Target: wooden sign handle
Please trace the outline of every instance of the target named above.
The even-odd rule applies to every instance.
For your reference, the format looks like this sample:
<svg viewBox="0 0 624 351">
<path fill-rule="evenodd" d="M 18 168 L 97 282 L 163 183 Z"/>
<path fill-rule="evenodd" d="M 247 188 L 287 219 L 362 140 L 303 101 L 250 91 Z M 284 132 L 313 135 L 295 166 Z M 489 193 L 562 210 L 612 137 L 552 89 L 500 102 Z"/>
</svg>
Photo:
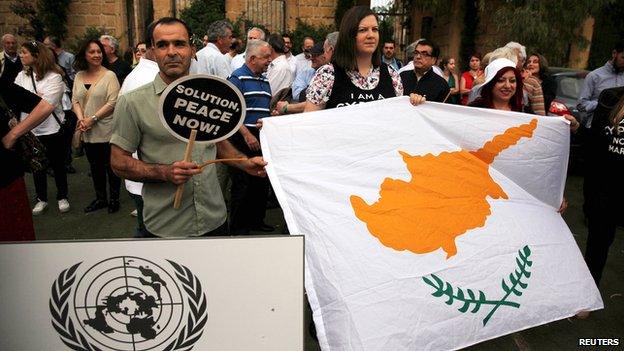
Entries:
<svg viewBox="0 0 624 351">
<path fill-rule="evenodd" d="M 185 151 L 184 160 L 185 162 L 189 162 L 191 159 L 192 152 L 197 133 L 197 130 L 193 129 L 191 132 L 187 146 Z M 174 209 L 178 209 L 180 206 L 185 184 L 180 184 L 177 188 L 175 195 L 174 202 Z"/>
<path fill-rule="evenodd" d="M 228 158 L 224 159 L 219 159 L 206 161 L 198 166 L 203 170 L 206 166 L 207 166 L 211 164 L 223 162 L 234 161 L 244 161 L 249 159 L 247 158 Z"/>
</svg>

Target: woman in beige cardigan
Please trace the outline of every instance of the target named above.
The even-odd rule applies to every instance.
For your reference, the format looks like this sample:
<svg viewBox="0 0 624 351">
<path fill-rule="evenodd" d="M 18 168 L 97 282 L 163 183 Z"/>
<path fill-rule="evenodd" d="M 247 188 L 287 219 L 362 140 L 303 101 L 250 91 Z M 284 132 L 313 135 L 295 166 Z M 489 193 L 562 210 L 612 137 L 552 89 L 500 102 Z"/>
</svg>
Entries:
<svg viewBox="0 0 624 351">
<path fill-rule="evenodd" d="M 119 89 L 119 84 L 114 73 L 106 68 L 108 65 L 103 46 L 98 40 L 90 40 L 83 44 L 76 56 L 74 67 L 78 72 L 75 77 L 72 102 L 74 112 L 78 118 L 78 128 L 83 132 L 82 136 L 86 153 L 90 166 L 91 174 L 97 198 L 83 210 L 89 212 L 108 207 L 108 213 L 118 212 L 119 208 L 119 197 L 121 180 L 113 172 L 110 166 L 110 147 L 109 143 L 112 132 L 113 122 L 113 113 Z M 107 202 L 106 182 L 108 178 L 110 197 Z"/>
</svg>

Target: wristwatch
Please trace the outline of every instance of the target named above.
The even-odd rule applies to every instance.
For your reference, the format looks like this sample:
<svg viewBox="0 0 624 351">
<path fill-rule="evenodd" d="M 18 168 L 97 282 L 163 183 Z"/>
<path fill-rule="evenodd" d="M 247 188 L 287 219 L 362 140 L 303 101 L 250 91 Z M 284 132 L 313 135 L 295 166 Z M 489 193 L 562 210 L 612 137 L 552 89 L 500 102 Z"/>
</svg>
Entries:
<svg viewBox="0 0 624 351">
<path fill-rule="evenodd" d="M 98 118 L 95 114 L 91 116 L 91 119 L 95 122 L 99 121 L 98 120 Z"/>
</svg>

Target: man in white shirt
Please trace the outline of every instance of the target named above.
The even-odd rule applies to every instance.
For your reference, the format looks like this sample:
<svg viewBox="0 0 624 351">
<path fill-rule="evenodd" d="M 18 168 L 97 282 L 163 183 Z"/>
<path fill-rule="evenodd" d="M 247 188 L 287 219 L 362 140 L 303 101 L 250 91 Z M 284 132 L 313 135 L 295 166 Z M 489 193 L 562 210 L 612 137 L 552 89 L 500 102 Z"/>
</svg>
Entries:
<svg viewBox="0 0 624 351">
<path fill-rule="evenodd" d="M 264 31 L 261 29 L 256 27 L 252 27 L 247 33 L 247 43 L 252 40 L 263 40 L 264 42 L 266 36 Z M 246 60 L 245 56 L 245 52 L 237 55 L 232 59 L 231 64 L 231 70 L 232 72 L 237 69 L 243 66 Z"/>
<path fill-rule="evenodd" d="M 314 46 L 315 42 L 313 38 L 309 37 L 304 37 L 302 48 L 302 53 L 295 56 L 295 64 L 296 68 L 295 72 L 295 76 L 301 71 L 311 68 L 311 64 L 309 50 Z"/>
<path fill-rule="evenodd" d="M 145 53 L 140 59 L 136 67 L 129 73 L 121 87 L 118 95 L 121 96 L 146 84 L 152 83 L 159 70 L 157 62 L 156 64 L 152 46 L 149 46 Z M 143 184 L 135 181 L 125 180 L 125 186 L 135 204 L 137 220 L 137 227 L 135 237 L 143 237 L 142 234 L 145 229 L 143 218 L 143 205 L 142 190 Z M 136 152 L 131 155 L 138 160 L 138 155 Z M 154 30 L 150 26 L 147 31 Z M 146 37 L 151 37 L 151 34 Z"/>
<path fill-rule="evenodd" d="M 283 41 L 284 39 L 284 44 L 285 52 L 284 54 L 290 66 L 294 76 L 295 73 L 296 75 L 296 61 L 295 57 L 292 53 L 292 39 L 291 35 L 287 33 L 283 33 L 282 36 Z"/>
<path fill-rule="evenodd" d="M 282 89 L 290 87 L 293 83 L 294 77 L 289 64 L 284 54 L 285 49 L 284 46 L 284 41 L 281 35 L 277 34 L 271 34 L 268 39 L 268 42 L 272 49 L 271 62 L 267 70 L 267 80 L 268 78 L 272 94 L 274 96 Z"/>
<path fill-rule="evenodd" d="M 232 40 L 232 27 L 230 23 L 224 20 L 219 20 L 211 24 L 208 28 L 208 44 L 202 49 L 197 52 L 197 61 L 193 60 L 190 69 L 190 73 L 208 74 L 226 79 L 230 75 L 232 71 L 227 59 L 224 54 L 228 53 Z"/>
</svg>

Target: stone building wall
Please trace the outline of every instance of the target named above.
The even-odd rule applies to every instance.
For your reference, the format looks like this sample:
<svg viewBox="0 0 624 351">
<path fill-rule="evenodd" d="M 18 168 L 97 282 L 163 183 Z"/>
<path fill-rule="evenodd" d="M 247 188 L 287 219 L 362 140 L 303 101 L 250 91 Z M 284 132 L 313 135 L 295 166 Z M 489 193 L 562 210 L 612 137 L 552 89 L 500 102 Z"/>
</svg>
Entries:
<svg viewBox="0 0 624 351">
<path fill-rule="evenodd" d="M 180 10 L 189 5 L 192 0 L 115 0 L 74 0 L 69 4 L 68 29 L 67 40 L 83 34 L 87 27 L 93 26 L 99 28 L 104 28 L 107 33 L 120 39 L 120 45 L 123 51 L 130 44 L 143 40 L 146 15 L 149 6 L 154 19 L 166 16 L 179 15 Z M 279 21 L 279 23 L 271 23 L 266 16 L 254 19 L 259 23 L 266 25 L 270 30 L 294 30 L 298 19 L 315 26 L 324 25 L 333 25 L 336 5 L 336 0 L 226 0 L 226 17 L 234 21 L 254 8 L 258 8 L 258 3 L 265 7 L 271 5 L 275 11 L 282 12 L 271 17 L 273 22 Z M 17 27 L 25 22 L 10 11 L 9 5 L 16 0 L 0 0 L 0 33 L 16 33 Z M 17 38 L 21 40 L 28 38 Z"/>
</svg>

